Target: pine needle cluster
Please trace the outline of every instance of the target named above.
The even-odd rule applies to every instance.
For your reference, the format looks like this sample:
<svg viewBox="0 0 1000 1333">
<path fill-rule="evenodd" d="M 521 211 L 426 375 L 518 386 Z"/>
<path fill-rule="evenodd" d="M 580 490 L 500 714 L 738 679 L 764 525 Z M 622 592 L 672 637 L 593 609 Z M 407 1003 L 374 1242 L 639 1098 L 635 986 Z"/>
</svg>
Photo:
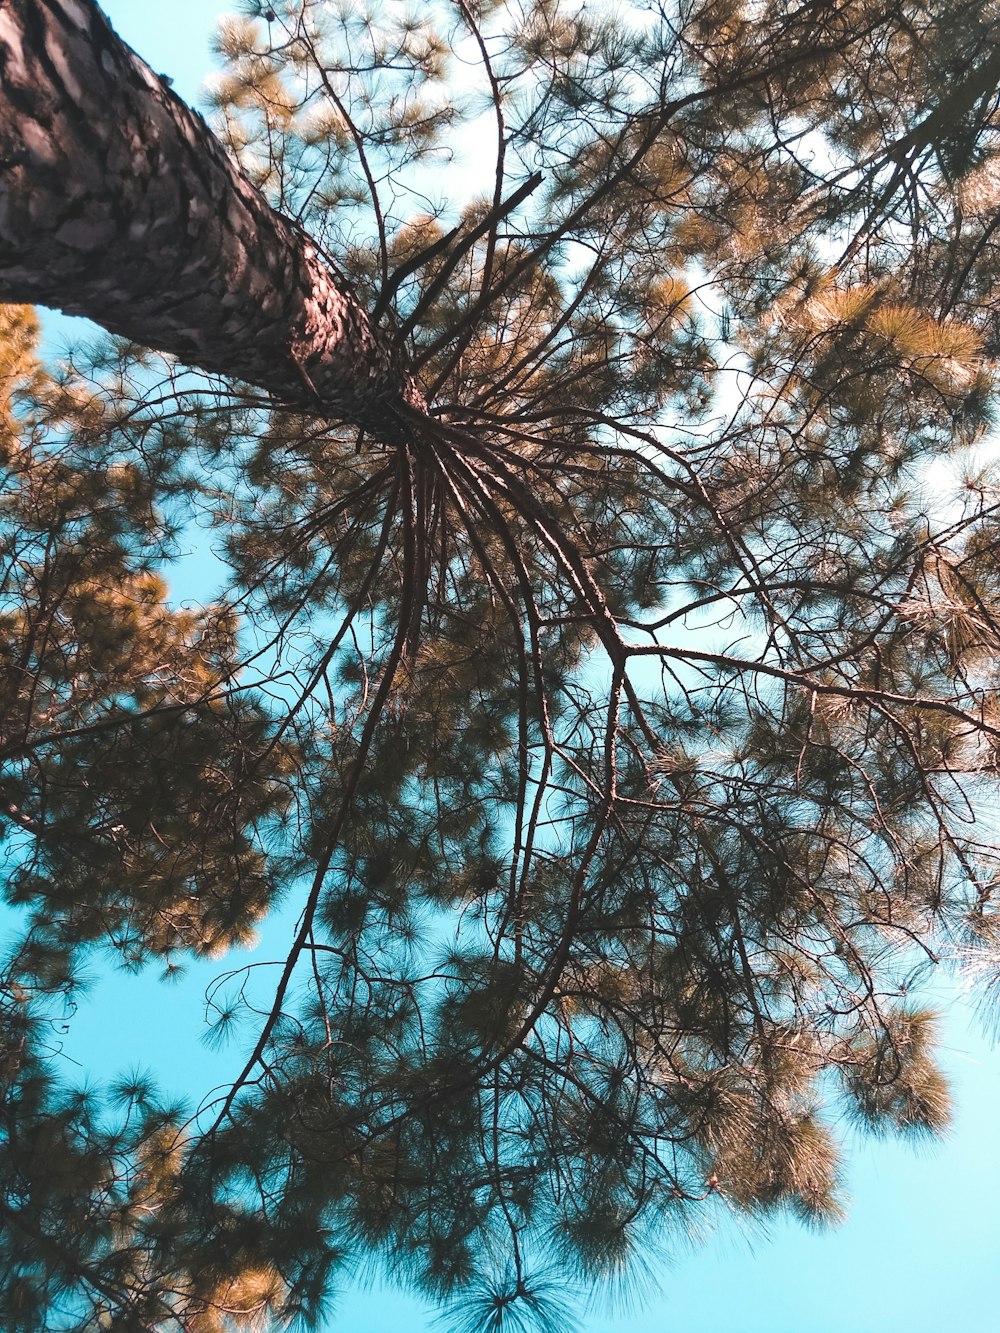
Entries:
<svg viewBox="0 0 1000 1333">
<path fill-rule="evenodd" d="M 221 30 L 215 125 L 247 176 L 337 269 L 421 389 L 393 423 L 346 424 L 241 383 L 212 381 L 120 341 L 45 369 L 28 310 L 0 307 L 0 793 L 6 902 L 20 924 L 0 977 L 0 1321 L 6 1329 L 226 1330 L 319 1324 L 338 1274 L 374 1254 L 467 1332 L 568 1328 L 574 1287 L 610 1280 L 720 1208 L 828 1223 L 843 1211 L 839 1115 L 876 1132 L 937 1133 L 949 1120 L 948 1092 L 934 1062 L 934 1018 L 911 994 L 915 962 L 971 956 L 996 976 L 998 847 L 993 818 L 1000 751 L 1000 482 L 988 443 L 998 342 L 998 18 L 986 0 L 666 1 L 615 10 L 537 0 L 339 7 L 316 0 L 251 1 Z M 49 1033 L 76 1005 L 86 958 L 167 969 L 244 944 L 281 898 L 299 909 L 265 997 L 237 981 L 209 995 L 218 1035 L 247 1043 L 242 1074 L 192 1120 L 134 1075 L 105 1093 L 75 1091 L 55 1076 Z M 213 524 L 222 586 L 198 611 L 176 605 L 169 585 L 184 533 Z M 466 189 L 468 129 L 492 144 L 487 173 Z M 944 459 L 954 483 L 946 496 L 927 487 Z"/>
</svg>

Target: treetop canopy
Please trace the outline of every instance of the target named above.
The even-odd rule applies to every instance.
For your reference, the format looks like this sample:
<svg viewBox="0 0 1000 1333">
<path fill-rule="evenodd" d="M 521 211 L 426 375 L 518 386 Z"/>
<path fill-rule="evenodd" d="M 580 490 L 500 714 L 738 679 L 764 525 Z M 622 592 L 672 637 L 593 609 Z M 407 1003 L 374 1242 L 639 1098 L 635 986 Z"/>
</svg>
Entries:
<svg viewBox="0 0 1000 1333">
<path fill-rule="evenodd" d="M 0 296 L 88 313 L 117 337 L 47 367 L 26 305 L 0 306 L 0 787 L 5 899 L 19 925 L 0 975 L 0 1306 L 6 1328 L 221 1331 L 296 1317 L 317 1326 L 337 1273 L 371 1254 L 444 1306 L 456 1329 L 559 1327 L 572 1319 L 566 1281 L 605 1281 L 718 1207 L 828 1221 L 842 1209 L 836 1114 L 878 1131 L 936 1132 L 949 1116 L 921 974 L 940 961 L 997 973 L 998 480 L 989 445 L 997 349 L 1000 33 L 992 4 L 889 0 L 581 6 L 557 1 L 341 7 L 316 0 L 249 3 L 221 28 L 211 129 L 116 37 L 92 0 L 9 0 L 0 10 Z M 212 1037 L 245 1047 L 239 1078 L 192 1107 L 157 1094 L 145 1075 L 78 1092 L 52 1045 L 94 959 L 175 976 L 193 955 L 233 968 L 206 995 Z M 171 597 L 171 578 L 195 523 L 213 528 L 220 582 L 196 609 Z M 295 928 L 265 964 L 226 960 L 280 904 L 294 904 Z M 487 172 L 462 167 L 472 125 Z"/>
</svg>

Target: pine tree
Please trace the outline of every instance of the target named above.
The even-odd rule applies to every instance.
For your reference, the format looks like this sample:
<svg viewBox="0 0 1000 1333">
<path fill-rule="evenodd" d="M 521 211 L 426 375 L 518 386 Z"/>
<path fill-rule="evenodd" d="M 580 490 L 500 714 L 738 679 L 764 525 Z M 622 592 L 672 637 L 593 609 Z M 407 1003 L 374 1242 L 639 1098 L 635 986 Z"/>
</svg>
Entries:
<svg viewBox="0 0 1000 1333">
<path fill-rule="evenodd" d="M 982 442 L 991 420 L 997 321 L 1000 25 L 986 0 L 662 1 L 619 11 L 536 0 L 339 9 L 317 0 L 252 1 L 222 28 L 214 135 L 112 32 L 91 0 L 9 0 L 0 10 L 0 292 L 90 315 L 118 338 L 55 369 L 38 361 L 33 314 L 12 303 L 0 324 L 1 778 L 6 900 L 22 922 L 0 988 L 0 1263 L 4 1328 L 217 1330 L 320 1318 L 337 1269 L 366 1253 L 390 1257 L 398 1277 L 445 1303 L 457 1329 L 559 1327 L 571 1317 L 564 1290 L 626 1271 L 636 1248 L 721 1206 L 823 1222 L 839 1215 L 837 1113 L 877 1131 L 934 1132 L 949 1114 L 919 977 L 930 964 L 968 958 L 996 976 L 998 854 L 990 818 L 1000 750 L 1000 480 Z M 176 970 L 187 954 L 220 956 L 246 939 L 282 895 L 300 908 L 294 935 L 262 989 L 238 969 L 209 994 L 217 1037 L 248 1041 L 241 1077 L 197 1118 L 157 1097 L 145 1076 L 80 1093 L 57 1078 L 47 1032 L 76 1001 L 85 958 Z M 173 605 L 168 579 L 186 524 L 214 521 L 228 577 L 199 612 Z M 494 143 L 487 193 L 466 193 L 449 153 L 470 123 Z M 929 465 L 948 455 L 958 483 L 928 495 Z"/>
</svg>

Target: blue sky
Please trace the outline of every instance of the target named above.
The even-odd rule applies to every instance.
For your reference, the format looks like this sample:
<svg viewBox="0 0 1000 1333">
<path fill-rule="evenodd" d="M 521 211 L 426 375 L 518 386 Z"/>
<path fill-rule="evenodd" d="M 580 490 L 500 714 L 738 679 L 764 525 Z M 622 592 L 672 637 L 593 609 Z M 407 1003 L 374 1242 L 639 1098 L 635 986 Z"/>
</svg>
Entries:
<svg viewBox="0 0 1000 1333">
<path fill-rule="evenodd" d="M 699 1246 L 670 1257 L 650 1255 L 658 1276 L 641 1309 L 611 1310 L 600 1303 L 583 1317 L 583 1333 L 605 1333 L 626 1328 L 642 1333 L 900 1333 L 930 1333 L 955 1328 L 967 1333 L 991 1333 L 1000 1328 L 1000 1297 L 995 1280 L 1000 1264 L 1000 1058 L 953 987 L 942 984 L 944 1062 L 952 1081 L 956 1107 L 953 1131 L 943 1142 L 915 1145 L 889 1140 L 850 1144 L 847 1181 L 851 1202 L 848 1220 L 835 1230 L 815 1234 L 783 1220 L 762 1233 L 725 1220 Z M 182 1091 L 205 1090 L 226 1076 L 228 1062 L 209 1055 L 197 1039 L 202 1017 L 199 986 L 164 990 L 151 1000 L 147 984 L 119 975 L 100 987 L 98 1003 L 77 1015 L 67 1040 L 67 1053 L 95 1072 L 110 1072 L 145 1062 L 153 1049 L 164 1086 Z M 103 6 L 120 32 L 158 72 L 171 76 L 180 96 L 196 102 L 202 80 L 211 69 L 210 36 L 217 17 L 231 7 L 220 0 L 104 0 Z M 329 1327 L 373 1333 L 420 1333 L 433 1327 L 433 1312 L 425 1304 L 377 1286 L 342 1291 Z M 196 570 L 185 574 L 186 585 L 197 586 Z M 218 965 L 205 964 L 206 981 Z"/>
</svg>

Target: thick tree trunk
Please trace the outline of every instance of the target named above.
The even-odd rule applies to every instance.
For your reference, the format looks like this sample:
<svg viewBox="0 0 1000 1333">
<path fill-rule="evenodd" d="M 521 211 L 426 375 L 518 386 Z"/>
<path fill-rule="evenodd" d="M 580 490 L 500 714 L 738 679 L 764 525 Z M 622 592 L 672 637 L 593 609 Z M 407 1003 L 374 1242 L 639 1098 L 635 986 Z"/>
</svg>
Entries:
<svg viewBox="0 0 1000 1333">
<path fill-rule="evenodd" d="M 39 303 L 84 316 L 143 345 L 176 355 L 190 365 L 240 378 L 283 399 L 353 423 L 390 431 L 399 404 L 417 399 L 395 350 L 375 333 L 363 307 L 320 259 L 313 246 L 244 179 L 207 127 L 115 33 L 92 0 L 0 0 L 0 300 Z"/>
</svg>

